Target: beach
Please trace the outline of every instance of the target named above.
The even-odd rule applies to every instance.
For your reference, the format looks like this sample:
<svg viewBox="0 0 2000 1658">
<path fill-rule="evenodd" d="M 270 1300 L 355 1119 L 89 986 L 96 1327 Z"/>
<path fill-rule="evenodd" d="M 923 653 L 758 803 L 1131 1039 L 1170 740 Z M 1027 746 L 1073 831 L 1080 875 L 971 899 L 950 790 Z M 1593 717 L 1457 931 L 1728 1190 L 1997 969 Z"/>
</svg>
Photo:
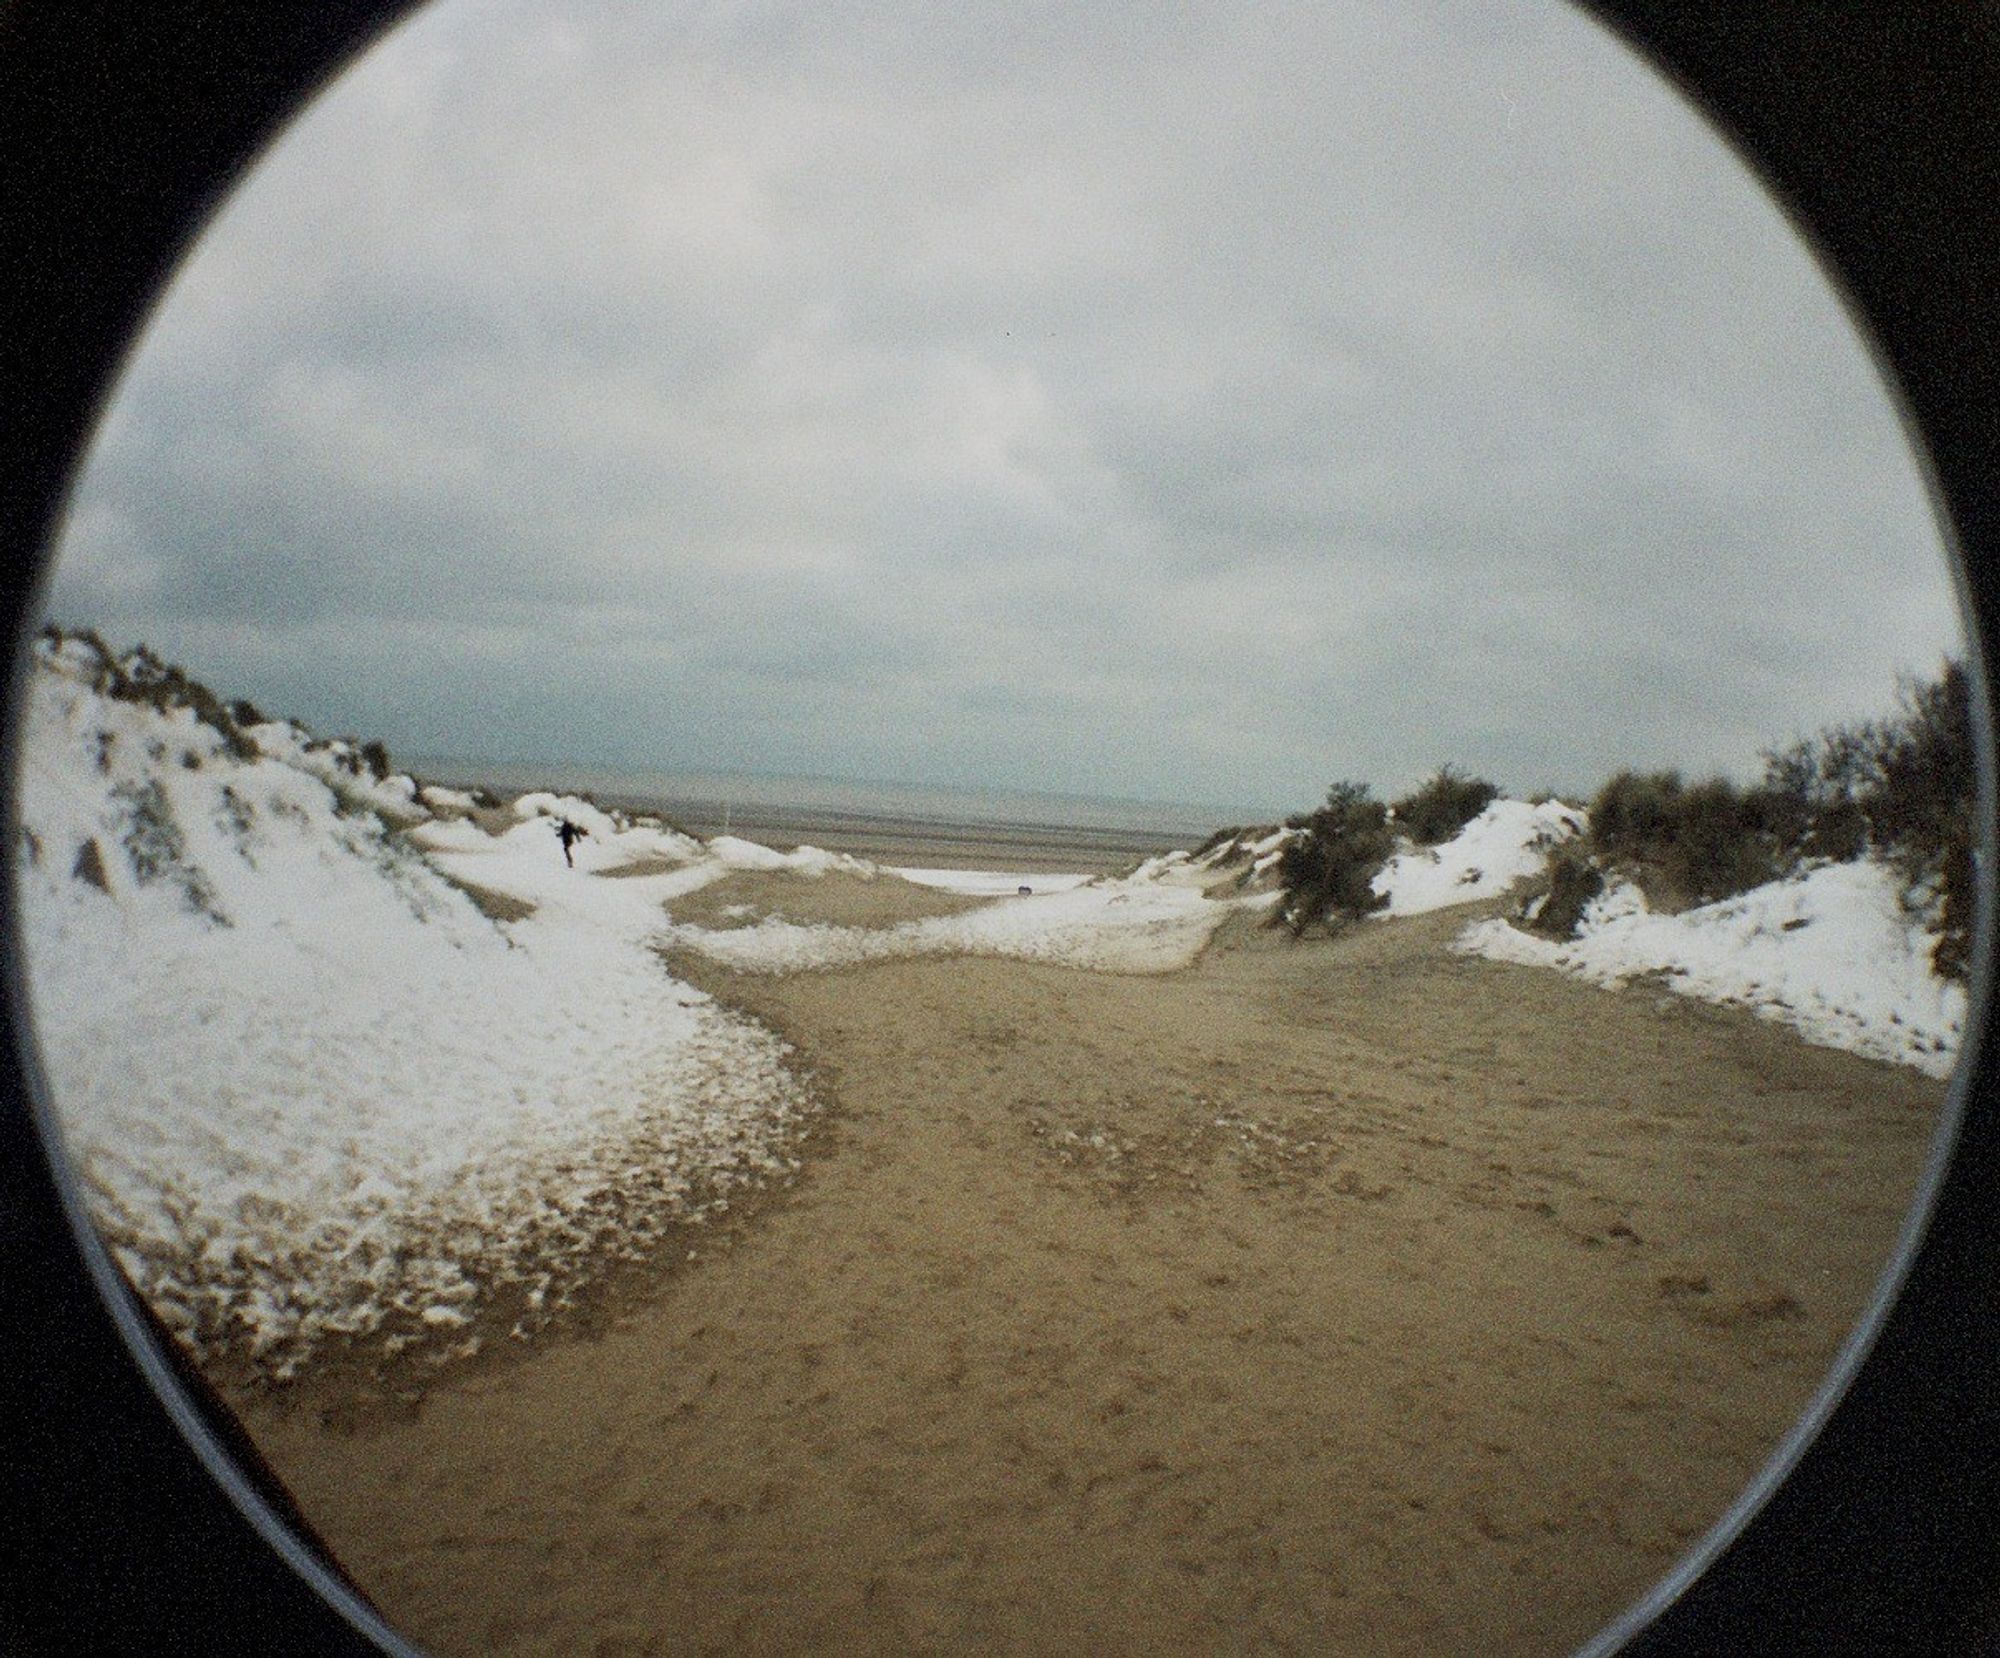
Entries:
<svg viewBox="0 0 2000 1658">
<path fill-rule="evenodd" d="M 1079 872 L 1098 874 L 1128 869 L 1143 859 L 1189 845 L 1200 836 L 1107 824 L 1068 826 L 1022 822 L 968 822 L 887 814 L 809 812 L 747 805 L 733 810 L 726 819 L 716 811 L 675 812 L 674 822 L 703 837 L 727 832 L 785 852 L 806 844 L 887 865 L 988 870 L 1028 874 Z M 663 808 L 640 797 L 622 797 L 606 802 L 636 812 Z"/>
<path fill-rule="evenodd" d="M 670 972 L 779 1034 L 821 1107 L 796 1176 L 610 1276 L 585 1317 L 525 1343 L 487 1327 L 476 1357 L 430 1374 L 332 1365 L 235 1398 L 250 1431 L 342 1561 L 393 1622 L 439 1654 L 817 1651 L 1517 1653 L 1567 1651 L 1641 1593 L 1729 1506 L 1810 1398 L 1885 1266 L 1924 1161 L 1944 1084 L 1640 982 L 1618 990 L 1449 949 L 1489 902 L 1297 940 L 1237 913 L 1186 968 L 1143 975 L 956 953 L 781 973 L 735 970 L 692 948 L 669 952 Z M 771 919 L 869 929 L 972 912 L 981 900 L 899 878 L 746 870 L 668 904 L 677 924 L 724 930 Z M 967 845 L 963 860 L 1005 873 L 1007 844 Z"/>
<path fill-rule="evenodd" d="M 606 808 L 656 816 L 697 837 L 731 834 L 784 852 L 806 844 L 895 866 L 1101 873 L 1127 868 L 1144 858 L 1197 843 L 1225 822 L 1245 822 L 1272 815 L 1251 808 L 1213 809 L 1184 804 L 821 780 L 734 776 L 726 774 L 658 774 L 544 766 L 530 770 L 437 758 L 421 762 L 422 774 L 448 784 L 485 787 L 499 799 L 549 787 L 576 788 Z"/>
<path fill-rule="evenodd" d="M 1728 1510 L 1812 1398 L 1886 1268 L 1930 1148 L 1965 1011 L 1881 861 L 1815 864 L 1722 903 L 1656 913 L 1632 885 L 1610 885 L 1569 938 L 1524 929 L 1537 879 L 1587 825 L 1561 801 L 1491 800 L 1445 840 L 1398 844 L 1365 919 L 1273 925 L 1288 831 L 1255 831 L 1097 879 L 1072 863 L 1080 837 L 1167 833 L 1143 808 L 947 813 L 914 801 L 764 800 L 797 835 L 695 837 L 571 793 L 451 790 L 284 722 L 220 723 L 124 694 L 95 641 L 50 638 L 39 648 L 25 748 L 21 885 L 37 1036 L 92 1215 L 122 1268 L 222 1394 L 333 1555 L 393 1624 L 439 1655 L 780 1651 L 1562 1653 L 1628 1606 Z M 905 866 L 813 846 L 834 831 Z"/>
</svg>

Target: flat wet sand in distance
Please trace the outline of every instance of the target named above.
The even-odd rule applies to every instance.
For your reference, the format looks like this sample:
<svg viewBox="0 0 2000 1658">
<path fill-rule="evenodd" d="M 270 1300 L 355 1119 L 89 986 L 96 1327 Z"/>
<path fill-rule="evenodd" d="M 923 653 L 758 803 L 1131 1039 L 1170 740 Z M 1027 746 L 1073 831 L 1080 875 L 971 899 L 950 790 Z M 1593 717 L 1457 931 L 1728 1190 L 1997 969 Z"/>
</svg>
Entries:
<svg viewBox="0 0 2000 1658">
<path fill-rule="evenodd" d="M 869 812 L 834 814 L 748 805 L 723 818 L 713 802 L 685 803 L 606 795 L 601 803 L 640 813 L 659 813 L 684 830 L 706 838 L 725 832 L 784 852 L 806 844 L 875 861 L 883 865 L 1018 871 L 1110 873 L 1128 869 L 1142 858 L 1194 844 L 1202 836 L 1108 824 L 1068 827 L 1027 822 L 971 823 Z"/>
<path fill-rule="evenodd" d="M 331 1378 L 241 1401 L 246 1423 L 336 1552 L 392 1622 L 437 1653 L 942 1652 L 1564 1653 L 1653 1583 L 1745 1486 L 1810 1397 L 1885 1265 L 1927 1152 L 1943 1083 L 1802 1042 L 1774 1025 L 1644 986 L 1609 993 L 1550 972 L 1453 955 L 1448 941 L 1487 906 L 1354 927 L 1338 939 L 1295 941 L 1238 917 L 1190 970 L 1140 978 L 973 957 L 890 961 L 779 978 L 732 974 L 684 957 L 673 969 L 790 1038 L 829 1110 L 798 1186 L 635 1286 L 597 1332 L 445 1370 L 413 1411 L 381 1408 Z M 875 926 L 965 901 L 897 881 L 748 875 L 699 894 L 703 925 L 773 913 Z"/>
</svg>

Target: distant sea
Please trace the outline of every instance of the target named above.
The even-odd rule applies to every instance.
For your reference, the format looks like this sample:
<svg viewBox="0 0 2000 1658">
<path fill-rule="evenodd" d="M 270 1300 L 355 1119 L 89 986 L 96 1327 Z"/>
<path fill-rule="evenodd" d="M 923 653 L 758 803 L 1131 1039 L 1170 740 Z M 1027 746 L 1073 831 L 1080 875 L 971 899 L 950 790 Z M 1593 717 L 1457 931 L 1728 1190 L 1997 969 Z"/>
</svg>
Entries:
<svg viewBox="0 0 2000 1658">
<path fill-rule="evenodd" d="M 1253 808 L 1233 815 L 1214 807 L 1045 792 L 980 790 L 714 772 L 669 773 L 572 766 L 493 763 L 439 756 L 398 756 L 423 780 L 462 786 L 484 785 L 503 797 L 538 788 L 586 794 L 602 805 L 658 814 L 681 829 L 704 836 L 727 832 L 786 851 L 801 843 L 907 865 L 1034 871 L 1104 871 L 1174 848 L 1194 846 L 1220 827 L 1275 820 Z"/>
</svg>

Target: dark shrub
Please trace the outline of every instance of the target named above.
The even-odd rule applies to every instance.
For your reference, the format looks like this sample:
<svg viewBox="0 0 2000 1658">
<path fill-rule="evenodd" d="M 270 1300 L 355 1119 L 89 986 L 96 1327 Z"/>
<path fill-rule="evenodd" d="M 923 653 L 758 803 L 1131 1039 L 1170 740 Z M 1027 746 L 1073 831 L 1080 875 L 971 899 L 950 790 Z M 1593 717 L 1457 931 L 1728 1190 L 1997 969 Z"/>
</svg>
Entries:
<svg viewBox="0 0 2000 1658">
<path fill-rule="evenodd" d="M 1606 784 L 1590 807 L 1592 845 L 1602 858 L 1628 867 L 1648 891 L 1670 902 L 1713 900 L 1773 879 L 1807 860 L 1847 861 L 1871 852 L 1892 863 L 1902 880 L 1906 904 L 1925 917 L 1935 937 L 1932 964 L 1941 976 L 1963 979 L 1968 973 L 1976 882 L 1974 861 L 1976 781 L 1969 678 L 1964 662 L 1947 658 L 1935 679 L 1904 681 L 1895 713 L 1881 720 L 1828 727 L 1815 736 L 1765 754 L 1763 779 L 1745 791 L 1720 778 L 1689 787 L 1677 773 L 1620 773 Z"/>
<path fill-rule="evenodd" d="M 146 705 L 161 713 L 184 707 L 222 736 L 225 748 L 237 759 L 253 759 L 258 752 L 214 693 L 176 666 L 164 663 L 141 643 L 122 661 L 111 656 L 94 634 L 85 633 L 71 635 L 92 644 L 103 659 L 96 683 L 98 689 L 115 700 Z"/>
<path fill-rule="evenodd" d="M 1330 787 L 1326 805 L 1305 816 L 1288 820 L 1288 827 L 1306 831 L 1284 847 L 1276 869 L 1282 893 L 1276 917 L 1298 934 L 1317 921 L 1331 929 L 1339 922 L 1356 919 L 1383 907 L 1388 899 L 1371 891 L 1372 879 L 1393 852 L 1395 838 L 1388 826 L 1386 805 L 1371 798 L 1366 784 L 1341 782 Z"/>
<path fill-rule="evenodd" d="M 1846 862 L 1861 856 L 1868 850 L 1869 826 L 1865 811 L 1856 801 L 1844 800 L 1832 804 L 1813 821 L 1797 850 L 1800 857 Z"/>
<path fill-rule="evenodd" d="M 1935 941 L 1932 951 L 1932 964 L 1939 976 L 1963 982 L 1970 977 L 1971 947 L 1976 897 L 1976 881 L 1969 817 L 1960 835 L 1943 849 L 1936 887 L 1938 902 L 1934 923 Z"/>
<path fill-rule="evenodd" d="M 1851 731 L 1834 732 L 1765 754 L 1765 773 L 1761 782 L 1746 795 L 1746 803 L 1780 861 L 1789 863 L 1809 857 L 1845 862 L 1866 852 L 1869 835 L 1867 816 L 1855 797 L 1862 783 L 1864 754 Z"/>
<path fill-rule="evenodd" d="M 1588 809 L 1593 841 L 1600 851 L 1612 856 L 1641 857 L 1653 854 L 1670 836 L 1683 787 L 1679 772 L 1636 773 L 1628 770 L 1615 774 L 1599 791 Z"/>
<path fill-rule="evenodd" d="M 1410 835 L 1419 845 L 1435 845 L 1450 839 L 1500 795 L 1499 787 L 1486 779 L 1464 774 L 1447 763 L 1409 795 L 1393 803 L 1391 810 L 1397 827 Z"/>
<path fill-rule="evenodd" d="M 141 784 L 120 784 L 111 792 L 123 809 L 122 839 L 135 878 L 143 884 L 167 877 L 185 867 L 185 842 L 166 793 L 157 778 Z"/>
<path fill-rule="evenodd" d="M 1742 892 L 1776 878 L 1780 870 L 1769 843 L 1758 827 L 1758 814 L 1734 783 L 1719 777 L 1686 788 L 1679 797 L 1676 828 L 1662 864 L 1668 882 L 1693 901 L 1707 902 Z"/>
<path fill-rule="evenodd" d="M 72 876 L 94 886 L 102 892 L 109 892 L 109 881 L 100 846 L 96 839 L 92 838 L 85 841 L 80 845 L 72 868 Z"/>
<path fill-rule="evenodd" d="M 1896 712 L 1882 720 L 1837 726 L 1766 757 L 1765 778 L 1753 795 L 1773 847 L 1782 859 L 1825 858 L 1843 862 L 1871 850 L 1893 863 L 1904 881 L 1907 902 L 1926 913 L 1937 936 L 1932 962 L 1941 975 L 1962 979 L 1967 974 L 1975 881 L 1972 854 L 1976 779 L 1967 670 L 1961 661 L 1947 659 L 1935 680 L 1903 682 Z"/>
<path fill-rule="evenodd" d="M 1897 865 L 1912 899 L 1931 901 L 1937 938 L 1932 961 L 1940 975 L 1961 979 L 1968 976 L 1976 880 L 1973 859 L 1976 770 L 1972 735 L 1969 679 L 1963 662 L 1950 660 L 1935 681 L 1905 683 L 1898 713 L 1875 728 L 1873 775 L 1858 795 L 1874 842 Z"/>
<path fill-rule="evenodd" d="M 380 740 L 372 740 L 360 746 L 360 756 L 374 777 L 379 781 L 387 778 L 391 768 L 390 758 L 385 746 Z"/>
<path fill-rule="evenodd" d="M 1800 742 L 1787 749 L 1766 751 L 1764 777 L 1747 797 L 1763 831 L 1769 836 L 1773 845 L 1789 856 L 1799 856 L 1814 827 L 1822 802 L 1816 753 L 1811 743 Z"/>
<path fill-rule="evenodd" d="M 1619 772 L 1602 788 L 1590 808 L 1592 844 L 1604 857 L 1632 865 L 1643 886 L 1668 903 L 1707 902 L 1735 894 L 1774 878 L 1780 868 L 1766 824 L 1775 809 L 1721 777 L 1687 786 L 1677 772 L 1642 773 Z"/>
<path fill-rule="evenodd" d="M 1565 845 L 1550 852 L 1548 863 L 1548 890 L 1529 925 L 1534 931 L 1556 939 L 1574 939 L 1584 908 L 1604 890 L 1604 876 L 1583 852 Z"/>
<path fill-rule="evenodd" d="M 1876 845 L 1892 852 L 1910 852 L 1932 862 L 1941 862 L 1961 826 L 1967 823 L 1977 787 L 1971 727 L 1969 683 L 1962 663 L 1948 661 L 1938 681 L 1905 683 L 1897 715 L 1875 727 L 1870 776 L 1857 793 Z"/>
</svg>

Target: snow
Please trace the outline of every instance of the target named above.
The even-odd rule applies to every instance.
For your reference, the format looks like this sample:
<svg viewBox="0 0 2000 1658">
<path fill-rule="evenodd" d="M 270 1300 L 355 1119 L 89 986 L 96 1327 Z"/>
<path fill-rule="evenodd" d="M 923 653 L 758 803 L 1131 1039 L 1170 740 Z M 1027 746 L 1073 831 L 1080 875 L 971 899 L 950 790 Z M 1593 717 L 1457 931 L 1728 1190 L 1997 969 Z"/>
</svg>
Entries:
<svg viewBox="0 0 2000 1658">
<path fill-rule="evenodd" d="M 651 859 L 661 874 L 593 881 L 566 870 L 549 820 L 532 815 L 492 842 L 462 821 L 398 835 L 366 802 L 411 799 L 317 762 L 294 727 L 257 727 L 258 759 L 238 759 L 192 713 L 111 700 L 89 689 L 89 663 L 70 650 L 40 653 L 23 728 L 20 888 L 35 1034 L 67 1140 L 101 1224 L 136 1283 L 197 1343 L 241 1344 L 281 1375 L 327 1338 L 464 1314 L 508 1288 L 529 1308 L 552 1305 L 607 1251 L 627 1250 L 750 1178 L 784 1171 L 786 1132 L 810 1106 L 773 1035 L 667 975 L 653 949 L 663 895 L 686 885 L 700 846 L 660 828 L 626 826 L 576 800 L 556 804 L 594 827 L 578 858 L 605 867 Z M 449 878 L 463 870 L 534 907 L 527 919 L 496 925 Z"/>
<path fill-rule="evenodd" d="M 584 885 L 560 879 L 569 872 L 563 861 L 556 825 L 566 819 L 586 832 L 570 849 L 575 871 L 606 875 L 632 869 L 665 871 L 668 890 L 686 890 L 689 877 L 672 873 L 696 866 L 695 885 L 714 879 L 722 870 L 706 866 L 702 842 L 650 820 L 627 821 L 575 796 L 538 793 L 520 797 L 511 808 L 518 821 L 498 835 L 490 835 L 466 819 L 437 819 L 411 829 L 409 840 L 433 854 L 432 863 L 454 879 L 531 904 L 551 900 L 574 909 L 581 903 L 605 925 L 643 928 L 657 918 L 641 897 L 656 903 L 661 890 L 658 876 Z"/>
<path fill-rule="evenodd" d="M 343 739 L 317 739 L 293 722 L 279 721 L 253 725 L 246 733 L 262 753 L 323 782 L 339 800 L 375 810 L 394 822 L 413 822 L 428 814 L 420 801 L 418 784 L 408 775 L 393 774 L 382 778 L 375 777 L 362 756 L 360 746 Z"/>
<path fill-rule="evenodd" d="M 1252 859 L 1252 878 L 1264 876 L 1274 869 L 1282 857 L 1285 847 L 1305 834 L 1306 830 L 1281 827 L 1252 843 L 1246 848 Z"/>
<path fill-rule="evenodd" d="M 960 950 L 1124 971 L 1165 971 L 1190 961 L 1230 909 L 1183 883 L 921 870 L 934 883 L 995 899 L 962 915 L 875 932 L 771 922 L 714 935 L 672 923 L 672 900 L 742 870 L 878 879 L 878 865 L 807 846 L 783 853 L 726 835 L 708 843 L 565 793 L 533 792 L 477 822 L 464 815 L 470 795 L 372 774 L 359 749 L 275 720 L 250 727 L 247 757 L 190 710 L 110 698 L 95 647 L 75 639 L 36 648 L 24 723 L 18 880 L 35 1036 L 69 1149 L 101 1227 L 136 1284 L 197 1347 L 243 1352 L 273 1375 L 290 1374 L 328 1341 L 374 1333 L 397 1346 L 426 1331 L 454 1336 L 503 1305 L 524 1335 L 599 1267 L 726 1203 L 737 1185 L 790 1171 L 789 1138 L 812 1105 L 777 1037 L 670 975 L 659 948 L 676 943 L 769 971 Z M 564 818 L 585 831 L 566 867 L 555 828 Z"/>
<path fill-rule="evenodd" d="M 1585 830 L 1585 815 L 1554 800 L 1537 805 L 1517 800 L 1501 799 L 1492 802 L 1451 840 L 1433 848 L 1407 848 L 1392 857 L 1372 882 L 1373 890 L 1390 898 L 1383 915 L 1405 916 L 1502 895 L 1518 881 L 1542 871 L 1549 850 Z"/>
<path fill-rule="evenodd" d="M 874 879 L 881 869 L 870 861 L 804 844 L 785 854 L 735 836 L 723 835 L 712 838 L 707 844 L 709 853 L 729 869 L 749 871 L 783 871 L 813 876 L 842 873 L 865 879 Z"/>
<path fill-rule="evenodd" d="M 752 926 L 715 931 L 688 925 L 670 927 L 671 941 L 740 971 L 785 974 L 894 958 L 954 954 L 1000 956 L 1110 972 L 1163 974 L 1190 965 L 1228 914 L 1245 903 L 1262 904 L 1268 899 L 1212 900 L 1193 888 L 1149 880 L 1097 878 L 1059 891 L 1003 898 L 964 913 L 875 928 L 845 927 L 768 919 Z"/>
<path fill-rule="evenodd" d="M 1808 1040 L 1947 1076 L 1955 1063 L 1967 1012 L 1964 988 L 1936 977 L 1928 960 L 1932 939 L 1902 905 L 1896 875 L 1880 863 L 1867 859 L 1819 866 L 1729 899 L 1672 915 L 1652 914 L 1636 886 L 1619 882 L 1586 908 L 1576 940 L 1559 942 L 1532 935 L 1500 919 L 1474 923 L 1461 934 L 1456 948 L 1495 959 L 1565 969 L 1607 987 L 1657 973 L 1678 993 L 1745 1007 L 1790 1026 Z"/>
<path fill-rule="evenodd" d="M 22 739 L 18 888 L 35 1034 L 69 1148 L 100 1224 L 137 1284 L 196 1345 L 239 1350 L 283 1376 L 331 1339 L 453 1336 L 504 1305 L 525 1334 L 610 1257 L 628 1256 L 723 1205 L 740 1185 L 789 1172 L 791 1138 L 813 1106 L 777 1036 L 670 975 L 660 951 L 671 945 L 753 973 L 813 971 L 890 959 L 969 953 L 1120 973 L 1169 973 L 1192 962 L 1228 916 L 1276 895 L 1207 896 L 1225 858 L 1266 870 L 1297 831 L 1273 829 L 1198 858 L 1179 852 L 1147 860 L 1126 877 L 883 867 L 806 845 L 785 853 L 728 835 L 706 842 L 565 793 L 536 792 L 474 822 L 468 794 L 372 773 L 358 748 L 273 721 L 249 729 L 250 753 L 186 709 L 111 698 L 96 647 L 76 639 L 35 647 Z M 1828 866 L 1677 917 L 1650 914 L 1634 888 L 1618 886 L 1589 908 L 1578 940 L 1553 944 L 1497 920 L 1466 928 L 1459 949 L 1617 983 L 1659 972 L 1680 992 L 1748 1005 L 1820 1041 L 1945 1073 L 1964 1030 L 1965 993 L 1930 974 L 1927 935 L 1901 907 L 1892 873 L 1866 862 Z M 869 929 L 765 920 L 716 931 L 673 920 L 673 901 L 734 873 L 900 879 L 990 900 L 958 914 Z M 1392 917 L 1490 897 L 1540 868 L 1547 849 L 1584 826 L 1569 808 L 1501 800 L 1443 847 L 1402 851 L 1377 878 Z M 565 819 L 586 831 L 566 867 L 555 828 Z"/>
<path fill-rule="evenodd" d="M 1020 872 L 1012 873 L 970 870 L 896 867 L 888 871 L 916 884 L 970 896 L 1019 895 L 1021 887 L 1027 887 L 1034 894 L 1068 891 L 1087 882 L 1091 877 L 1083 873 Z M 1187 853 L 1168 854 L 1169 859 L 1185 860 Z M 1143 876 L 1149 872 L 1146 865 L 1134 876 Z"/>
<path fill-rule="evenodd" d="M 433 811 L 444 812 L 469 812 L 478 806 L 477 796 L 471 791 L 438 784 L 424 784 L 418 790 L 417 797 L 420 803 Z"/>
</svg>

